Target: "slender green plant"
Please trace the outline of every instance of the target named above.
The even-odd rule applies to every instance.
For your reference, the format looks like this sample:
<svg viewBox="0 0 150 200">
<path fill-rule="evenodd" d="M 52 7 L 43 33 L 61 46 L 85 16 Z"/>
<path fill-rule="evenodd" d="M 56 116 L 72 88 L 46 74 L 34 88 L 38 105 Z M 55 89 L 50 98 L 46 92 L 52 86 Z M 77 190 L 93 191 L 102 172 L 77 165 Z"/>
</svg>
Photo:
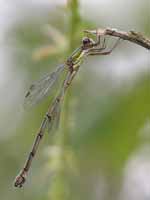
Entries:
<svg viewBox="0 0 150 200">
<path fill-rule="evenodd" d="M 69 90 L 67 96 L 66 96 L 63 108 L 63 112 L 60 129 L 56 135 L 55 144 L 56 142 L 57 153 L 53 158 L 53 163 L 55 163 L 54 168 L 54 173 L 52 181 L 51 180 L 49 195 L 50 199 L 57 200 L 70 200 L 71 198 L 70 178 L 68 173 L 68 169 L 69 165 L 73 165 L 74 159 L 73 153 L 71 150 L 70 130 L 69 119 L 70 101 L 71 103 L 72 97 L 71 90 Z M 67 53 L 70 54 L 76 46 L 76 42 L 79 38 L 78 37 L 77 31 L 79 26 L 80 26 L 81 20 L 79 12 L 79 4 L 78 0 L 68 0 L 67 4 L 68 22 L 68 46 Z"/>
</svg>

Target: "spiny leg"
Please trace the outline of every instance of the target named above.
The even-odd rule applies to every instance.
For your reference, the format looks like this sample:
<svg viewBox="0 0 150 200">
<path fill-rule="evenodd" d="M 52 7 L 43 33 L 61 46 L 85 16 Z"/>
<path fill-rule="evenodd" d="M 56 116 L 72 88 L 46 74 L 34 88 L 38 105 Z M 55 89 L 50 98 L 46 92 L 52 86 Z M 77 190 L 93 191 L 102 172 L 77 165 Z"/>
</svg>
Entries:
<svg viewBox="0 0 150 200">
<path fill-rule="evenodd" d="M 101 36 L 99 35 L 97 35 L 97 42 L 92 46 L 94 47 L 99 46 L 101 47 L 97 48 L 102 50 L 106 48 L 106 41 L 105 36 L 102 43 L 102 48 L 101 45 Z"/>
<path fill-rule="evenodd" d="M 119 37 L 118 39 L 110 50 L 103 52 L 105 51 L 101 52 L 101 50 L 97 49 L 91 49 L 88 53 L 88 55 L 107 55 L 111 53 L 118 45 L 121 39 Z"/>
<path fill-rule="evenodd" d="M 106 39 L 104 37 L 103 41 L 102 46 L 98 47 L 99 48 L 94 48 L 91 50 L 89 51 L 96 52 L 98 51 L 99 52 L 105 49 L 106 49 Z"/>
<path fill-rule="evenodd" d="M 93 46 L 97 46 L 100 45 L 101 41 L 101 39 L 100 35 L 97 35 L 96 39 L 97 37 L 97 40 Z"/>
</svg>

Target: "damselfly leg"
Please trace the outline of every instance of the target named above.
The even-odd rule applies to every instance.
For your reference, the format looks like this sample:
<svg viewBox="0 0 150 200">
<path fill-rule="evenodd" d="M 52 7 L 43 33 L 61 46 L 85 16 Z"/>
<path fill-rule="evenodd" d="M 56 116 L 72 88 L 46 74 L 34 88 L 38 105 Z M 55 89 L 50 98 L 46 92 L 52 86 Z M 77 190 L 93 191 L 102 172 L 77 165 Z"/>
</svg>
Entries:
<svg viewBox="0 0 150 200">
<path fill-rule="evenodd" d="M 117 40 L 113 46 L 112 48 L 107 51 L 102 51 L 107 48 L 106 47 L 105 45 L 105 48 L 94 48 L 89 50 L 88 55 L 107 55 L 111 53 L 112 53 L 112 52 L 118 45 L 121 39 L 120 38 L 118 39 Z"/>
</svg>

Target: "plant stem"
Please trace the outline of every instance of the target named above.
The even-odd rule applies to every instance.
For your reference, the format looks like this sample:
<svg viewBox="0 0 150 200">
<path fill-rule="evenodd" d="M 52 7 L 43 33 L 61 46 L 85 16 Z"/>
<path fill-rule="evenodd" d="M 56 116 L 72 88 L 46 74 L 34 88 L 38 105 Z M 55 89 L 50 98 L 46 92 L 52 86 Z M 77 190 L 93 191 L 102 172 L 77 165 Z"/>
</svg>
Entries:
<svg viewBox="0 0 150 200">
<path fill-rule="evenodd" d="M 68 0 L 68 12 L 69 17 L 68 28 L 69 35 L 68 36 L 68 54 L 70 54 L 76 47 L 76 42 L 78 41 L 78 37 L 77 32 L 79 24 L 80 26 L 80 21 L 79 8 L 79 4 L 78 0 Z M 69 90 L 66 96 L 63 111 L 63 124 L 62 122 L 63 128 L 62 133 L 61 133 L 63 136 L 64 137 L 62 141 L 63 143 L 63 145 L 69 145 L 70 147 L 70 134 L 69 113 L 70 113 L 69 111 L 71 99 L 71 90 Z"/>
<path fill-rule="evenodd" d="M 66 95 L 61 118 L 61 124 L 59 133 L 56 136 L 56 144 L 57 146 L 60 151 L 58 156 L 52 159 L 58 160 L 57 161 L 57 166 L 54 172 L 54 174 L 51 186 L 49 195 L 50 199 L 57 200 L 67 200 L 71 199 L 72 194 L 71 193 L 68 170 L 69 170 L 67 160 L 68 155 L 65 155 L 70 153 L 68 150 L 69 146 L 71 146 L 70 135 L 69 111 L 71 99 L 72 99 L 71 90 L 69 90 Z M 80 24 L 80 18 L 78 10 L 79 6 L 78 0 L 68 0 L 68 4 L 69 20 L 68 26 L 69 28 L 68 33 L 69 31 L 68 42 L 68 50 L 67 54 L 70 54 L 76 46 L 77 36 L 76 32 L 77 32 L 79 24 Z M 71 152 L 71 147 L 70 150 Z"/>
</svg>

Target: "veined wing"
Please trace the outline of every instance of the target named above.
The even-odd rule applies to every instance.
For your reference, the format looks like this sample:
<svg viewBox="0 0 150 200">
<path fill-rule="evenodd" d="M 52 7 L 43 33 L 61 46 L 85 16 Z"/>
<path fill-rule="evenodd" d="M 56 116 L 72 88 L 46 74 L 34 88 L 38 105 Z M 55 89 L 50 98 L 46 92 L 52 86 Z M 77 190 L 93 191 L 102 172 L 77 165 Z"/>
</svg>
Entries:
<svg viewBox="0 0 150 200">
<path fill-rule="evenodd" d="M 72 74 L 69 71 L 64 81 L 63 85 L 59 94 L 55 100 L 54 103 L 51 108 L 50 112 L 50 116 L 51 116 L 48 122 L 48 133 L 49 133 L 53 130 L 54 130 L 58 129 L 59 125 L 61 112 L 61 108 L 63 101 L 65 93 L 66 88 L 66 84 L 67 85 L 69 80 L 70 80 Z"/>
<path fill-rule="evenodd" d="M 58 129 L 60 120 L 61 109 L 61 105 L 60 102 L 58 103 L 57 104 L 54 109 L 52 113 L 52 117 L 51 120 L 48 121 L 48 126 L 47 124 L 48 130 L 49 135 L 50 133 L 50 132 Z"/>
<path fill-rule="evenodd" d="M 61 64 L 63 65 L 58 66 L 56 70 L 55 71 L 48 74 L 44 77 L 38 81 L 32 84 L 29 89 L 25 96 L 24 105 L 26 107 L 30 107 L 40 102 L 44 97 L 48 95 L 53 88 L 54 85 L 60 74 L 64 69 L 65 68 L 65 64 Z"/>
</svg>

